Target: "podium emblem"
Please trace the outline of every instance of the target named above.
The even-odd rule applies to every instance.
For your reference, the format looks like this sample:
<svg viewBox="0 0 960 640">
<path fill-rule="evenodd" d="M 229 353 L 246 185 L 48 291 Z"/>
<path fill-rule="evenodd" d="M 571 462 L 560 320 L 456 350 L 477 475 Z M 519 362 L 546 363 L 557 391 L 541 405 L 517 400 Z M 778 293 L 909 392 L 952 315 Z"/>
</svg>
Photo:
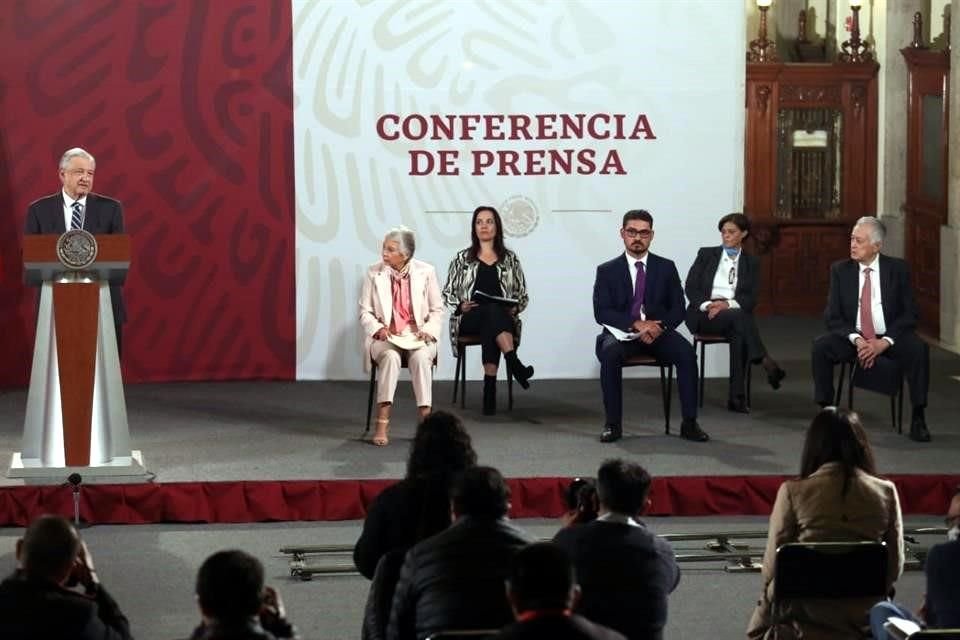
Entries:
<svg viewBox="0 0 960 640">
<path fill-rule="evenodd" d="M 505 236 L 516 238 L 527 236 L 535 229 L 539 221 L 539 215 L 537 205 L 530 199 L 521 195 L 514 195 L 501 204 L 500 212 L 503 224 L 503 231 Z"/>
<path fill-rule="evenodd" d="M 61 235 L 57 241 L 56 250 L 58 258 L 62 265 L 69 270 L 83 270 L 93 264 L 96 259 L 98 250 L 95 237 L 87 231 L 80 229 L 72 229 Z"/>
</svg>

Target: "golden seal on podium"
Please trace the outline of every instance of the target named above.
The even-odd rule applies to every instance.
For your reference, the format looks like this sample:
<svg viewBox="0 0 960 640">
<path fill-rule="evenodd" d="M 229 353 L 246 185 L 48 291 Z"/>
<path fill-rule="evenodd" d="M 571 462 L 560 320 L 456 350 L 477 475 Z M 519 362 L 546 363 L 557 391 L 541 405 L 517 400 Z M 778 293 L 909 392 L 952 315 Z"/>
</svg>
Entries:
<svg viewBox="0 0 960 640">
<path fill-rule="evenodd" d="M 82 270 L 92 265 L 97 256 L 98 249 L 95 237 L 87 231 L 80 229 L 72 229 L 61 235 L 57 241 L 56 250 L 58 258 L 63 266 L 70 270 Z"/>
</svg>

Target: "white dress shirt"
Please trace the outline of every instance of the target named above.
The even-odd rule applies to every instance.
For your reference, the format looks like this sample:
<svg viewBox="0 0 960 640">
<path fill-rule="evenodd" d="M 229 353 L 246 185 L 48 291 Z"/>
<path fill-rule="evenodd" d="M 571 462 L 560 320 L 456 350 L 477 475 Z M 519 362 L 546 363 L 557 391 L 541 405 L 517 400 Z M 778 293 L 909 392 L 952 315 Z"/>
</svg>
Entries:
<svg viewBox="0 0 960 640">
<path fill-rule="evenodd" d="M 640 259 L 636 258 L 625 252 L 624 255 L 628 265 L 628 269 L 631 279 L 632 291 L 636 292 L 636 284 L 638 267 L 636 266 L 636 262 L 642 262 L 645 272 L 647 271 L 647 260 L 649 252 L 645 253 Z M 645 311 L 642 307 L 641 311 L 640 320 L 645 322 Z"/>
<path fill-rule="evenodd" d="M 63 189 L 62 194 L 64 205 L 63 211 L 65 223 L 65 230 L 70 230 L 72 221 L 73 211 L 72 206 L 74 202 L 80 202 L 82 207 L 81 212 L 81 216 L 82 222 L 85 221 L 86 207 L 86 195 L 82 196 L 79 200 L 75 200 L 68 195 Z"/>
<path fill-rule="evenodd" d="M 607 512 L 595 519 L 599 522 L 606 522 L 624 524 L 638 527 L 643 526 L 629 515 L 615 512 Z"/>
<path fill-rule="evenodd" d="M 877 254 L 872 262 L 868 266 L 858 262 L 859 271 L 857 292 L 858 298 L 856 321 L 855 325 L 858 332 L 862 331 L 861 323 L 860 304 L 859 300 L 861 296 L 865 279 L 864 270 L 870 267 L 871 293 L 871 313 L 876 335 L 880 336 L 886 333 L 886 329 L 881 297 L 879 261 L 880 254 Z M 859 333 L 850 333 L 849 338 L 854 345 L 857 339 L 863 336 Z M 894 345 L 894 340 L 884 335 L 883 339 Z"/>
<path fill-rule="evenodd" d="M 720 260 L 714 278 L 710 297 L 700 305 L 699 309 L 704 312 L 714 300 L 725 300 L 730 308 L 735 309 L 740 308 L 739 304 L 734 298 L 739 275 L 738 264 L 742 249 L 732 258 L 727 254 L 726 250 L 722 248 Z"/>
</svg>

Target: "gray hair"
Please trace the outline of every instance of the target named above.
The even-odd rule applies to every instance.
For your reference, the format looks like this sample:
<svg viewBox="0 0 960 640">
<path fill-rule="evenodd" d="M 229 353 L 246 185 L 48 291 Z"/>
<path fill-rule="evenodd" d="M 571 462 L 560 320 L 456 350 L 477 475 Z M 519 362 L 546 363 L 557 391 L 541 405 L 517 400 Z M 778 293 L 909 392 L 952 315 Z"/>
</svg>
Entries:
<svg viewBox="0 0 960 640">
<path fill-rule="evenodd" d="M 389 229 L 384 237 L 384 242 L 391 241 L 396 241 L 399 246 L 399 250 L 408 260 L 414 256 L 416 244 L 414 231 L 402 225 Z"/>
<path fill-rule="evenodd" d="M 865 216 L 858 219 L 853 227 L 864 226 L 869 227 L 871 243 L 875 244 L 882 244 L 884 240 L 886 232 L 885 226 L 878 218 L 871 216 Z"/>
<path fill-rule="evenodd" d="M 59 169 L 62 170 L 66 169 L 67 165 L 72 158 L 77 157 L 82 157 L 90 161 L 95 167 L 96 162 L 93 156 L 88 152 L 82 148 L 76 147 L 77 148 L 72 148 L 66 151 L 61 158 L 59 164 Z"/>
</svg>

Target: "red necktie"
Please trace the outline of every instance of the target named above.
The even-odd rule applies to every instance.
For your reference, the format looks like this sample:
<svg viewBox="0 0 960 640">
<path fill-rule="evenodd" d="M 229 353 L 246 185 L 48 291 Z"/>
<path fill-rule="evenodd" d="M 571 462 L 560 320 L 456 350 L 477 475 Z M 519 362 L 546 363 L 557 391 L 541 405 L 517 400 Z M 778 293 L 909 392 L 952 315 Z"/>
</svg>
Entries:
<svg viewBox="0 0 960 640">
<path fill-rule="evenodd" d="M 870 276 L 872 268 L 864 268 L 864 282 L 860 299 L 860 316 L 861 334 L 867 340 L 871 340 L 877 337 L 872 317 L 872 290 Z"/>
</svg>

